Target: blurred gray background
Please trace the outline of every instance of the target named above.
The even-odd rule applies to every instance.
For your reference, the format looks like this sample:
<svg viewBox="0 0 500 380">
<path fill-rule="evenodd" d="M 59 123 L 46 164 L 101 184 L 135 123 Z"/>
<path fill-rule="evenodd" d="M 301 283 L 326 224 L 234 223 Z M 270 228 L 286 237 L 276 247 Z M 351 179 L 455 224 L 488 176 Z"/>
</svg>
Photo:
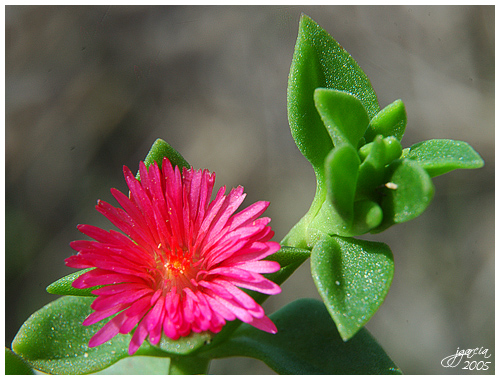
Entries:
<svg viewBox="0 0 500 380">
<path fill-rule="evenodd" d="M 461 374 L 485 372 L 440 367 L 440 360 L 460 349 L 494 346 L 494 6 L 271 6 L 195 6 L 6 6 L 6 347 L 29 315 L 57 297 L 45 293 L 45 286 L 74 270 L 65 267 L 63 259 L 73 254 L 68 242 L 84 237 L 75 228 L 78 222 L 108 227 L 105 219 L 93 209 L 98 198 L 113 202 L 109 189 L 114 186 L 125 192 L 122 165 L 136 169 L 158 136 L 171 144 L 195 167 L 216 171 L 218 187 L 243 185 L 248 195 L 245 206 L 260 199 L 272 201 L 268 211 L 278 242 L 309 208 L 316 187 L 313 172 L 294 144 L 288 128 L 286 109 L 287 79 L 301 12 L 308 14 L 340 42 L 367 73 L 383 107 L 400 97 L 405 103 L 409 119 L 403 146 L 432 138 L 449 138 L 468 141 L 485 159 L 484 169 L 469 171 L 456 171 L 435 179 L 436 193 L 433 203 L 421 217 L 369 238 L 388 242 L 395 256 L 396 274 L 387 299 L 367 327 L 406 374 Z M 283 286 L 283 293 L 267 300 L 265 307 L 269 314 L 298 297 L 317 297 L 307 261 Z M 210 367 L 213 374 L 273 374 L 264 364 L 249 358 L 215 360 Z M 494 353 L 489 372 L 494 372 Z"/>
</svg>

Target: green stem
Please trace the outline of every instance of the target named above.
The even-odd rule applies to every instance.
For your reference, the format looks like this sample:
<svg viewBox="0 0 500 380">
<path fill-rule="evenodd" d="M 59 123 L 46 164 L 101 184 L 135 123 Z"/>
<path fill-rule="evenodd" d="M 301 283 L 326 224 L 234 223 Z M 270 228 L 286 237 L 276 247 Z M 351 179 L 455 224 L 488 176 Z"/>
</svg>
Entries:
<svg viewBox="0 0 500 380">
<path fill-rule="evenodd" d="M 316 191 L 311 205 L 307 213 L 301 218 L 297 224 L 295 224 L 281 242 L 281 245 L 311 250 L 312 246 L 309 238 L 307 229 L 314 218 L 316 217 L 325 201 L 327 194 L 325 183 L 325 176 L 324 169 L 320 167 L 314 168 L 316 177 Z"/>
<path fill-rule="evenodd" d="M 203 358 L 196 356 L 171 356 L 170 359 L 169 375 L 186 375 L 207 374 L 209 367 L 210 359 Z"/>
</svg>

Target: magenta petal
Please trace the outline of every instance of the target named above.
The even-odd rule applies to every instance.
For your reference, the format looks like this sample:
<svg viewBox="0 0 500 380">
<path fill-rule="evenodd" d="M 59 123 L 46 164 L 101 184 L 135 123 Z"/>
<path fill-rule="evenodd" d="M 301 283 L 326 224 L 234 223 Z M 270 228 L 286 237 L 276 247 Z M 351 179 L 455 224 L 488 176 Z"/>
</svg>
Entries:
<svg viewBox="0 0 500 380">
<path fill-rule="evenodd" d="M 232 217 L 229 223 L 230 229 L 234 229 L 246 223 L 250 222 L 254 220 L 264 212 L 269 206 L 269 202 L 259 201 L 246 208 Z"/>
<path fill-rule="evenodd" d="M 220 287 L 224 287 L 227 292 L 238 302 L 244 307 L 249 310 L 254 310 L 258 309 L 263 311 L 262 307 L 256 303 L 254 299 L 231 283 L 227 281 L 221 279 L 217 279 L 212 282 L 222 285 Z"/>
<path fill-rule="evenodd" d="M 151 296 L 147 296 L 142 298 L 134 303 L 124 312 L 127 318 L 127 319 L 123 324 L 120 329 L 120 333 L 125 334 L 130 332 L 144 316 L 150 308 L 150 302 Z"/>
<path fill-rule="evenodd" d="M 257 283 L 253 282 L 247 282 L 241 281 L 234 279 L 226 279 L 231 282 L 236 286 L 256 291 L 261 293 L 273 295 L 281 293 L 281 288 L 276 284 L 271 281 L 264 278 L 263 280 Z"/>
<path fill-rule="evenodd" d="M 280 268 L 280 264 L 276 262 L 272 261 L 266 261 L 262 260 L 260 261 L 250 261 L 241 263 L 234 265 L 234 267 L 259 273 L 272 273 L 277 272 Z"/>
<path fill-rule="evenodd" d="M 128 282 L 137 283 L 141 283 L 143 280 L 135 276 L 116 273 L 113 273 L 109 271 L 105 271 L 100 269 L 94 269 L 79 276 L 71 285 L 76 288 L 81 289 L 102 285 L 109 285 Z"/>
<path fill-rule="evenodd" d="M 229 309 L 220 303 L 217 299 L 213 298 L 213 296 L 208 293 L 205 293 L 206 297 L 207 300 L 211 308 L 215 313 L 215 314 L 219 315 L 225 319 L 228 320 L 234 320 L 236 317 Z"/>
<path fill-rule="evenodd" d="M 91 325 L 111 316 L 125 309 L 130 305 L 128 304 L 121 304 L 108 309 L 100 311 L 96 311 L 89 315 L 82 323 L 82 325 L 86 326 Z"/>
<path fill-rule="evenodd" d="M 156 345 L 160 341 L 161 337 L 162 326 L 165 313 L 164 304 L 164 297 L 160 297 L 156 302 L 155 306 L 150 311 L 145 318 L 147 319 L 147 330 L 149 331 L 150 339 L 151 344 Z"/>
<path fill-rule="evenodd" d="M 99 242 L 104 242 L 108 243 L 113 240 L 110 235 L 110 233 L 98 227 L 93 226 L 89 225 L 81 224 L 77 226 L 77 227 L 79 231 L 94 239 Z"/>
<path fill-rule="evenodd" d="M 112 319 L 108 322 L 90 339 L 89 343 L 89 347 L 94 347 L 104 343 L 111 339 L 119 333 L 120 327 L 124 320 L 123 312 Z"/>
<path fill-rule="evenodd" d="M 91 306 L 93 310 L 100 311 L 105 310 L 115 306 L 115 305 L 128 304 L 132 303 L 136 301 L 146 295 L 152 293 L 152 289 L 144 288 L 140 290 L 133 288 L 130 290 L 113 295 L 105 296 L 101 296 L 94 300 Z"/>
<path fill-rule="evenodd" d="M 247 310 L 239 305 L 234 301 L 231 299 L 227 299 L 220 296 L 214 293 L 214 297 L 219 303 L 225 307 L 239 319 L 244 322 L 248 323 L 252 321 L 254 319 L 253 318 Z"/>
<path fill-rule="evenodd" d="M 131 341 L 129 345 L 129 355 L 134 355 L 136 352 L 140 347 L 146 338 L 148 334 L 148 333 L 145 322 L 143 320 L 138 326 L 132 337 Z"/>
<path fill-rule="evenodd" d="M 278 332 L 278 331 L 274 323 L 266 316 L 257 319 L 253 319 L 253 321 L 249 322 L 249 324 L 263 331 L 274 334 Z"/>
<path fill-rule="evenodd" d="M 138 284 L 134 284 L 126 283 L 124 284 L 118 284 L 106 286 L 92 291 L 92 294 L 97 295 L 112 295 L 120 293 L 127 291 L 135 290 L 136 291 L 144 289 L 144 285 Z"/>
<path fill-rule="evenodd" d="M 278 243 L 272 242 L 265 243 L 253 243 L 251 248 L 245 250 L 239 253 L 241 255 L 235 255 L 221 263 L 225 266 L 230 266 L 241 262 L 250 261 L 255 261 L 263 259 L 273 254 L 278 251 L 281 247 Z"/>
<path fill-rule="evenodd" d="M 70 267 L 78 269 L 91 268 L 93 267 L 93 264 L 89 261 L 84 258 L 80 255 L 75 255 L 65 259 L 65 264 Z"/>
</svg>

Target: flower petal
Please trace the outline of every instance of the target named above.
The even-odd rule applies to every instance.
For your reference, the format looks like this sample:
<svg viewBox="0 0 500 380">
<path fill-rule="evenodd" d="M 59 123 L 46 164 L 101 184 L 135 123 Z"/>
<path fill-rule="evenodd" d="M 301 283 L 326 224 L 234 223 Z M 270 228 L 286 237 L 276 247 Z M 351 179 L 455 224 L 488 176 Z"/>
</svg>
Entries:
<svg viewBox="0 0 500 380">
<path fill-rule="evenodd" d="M 261 330 L 269 333 L 276 334 L 278 330 L 274 323 L 266 316 L 264 316 L 261 318 L 253 319 L 253 321 L 249 322 L 249 324 Z"/>
</svg>

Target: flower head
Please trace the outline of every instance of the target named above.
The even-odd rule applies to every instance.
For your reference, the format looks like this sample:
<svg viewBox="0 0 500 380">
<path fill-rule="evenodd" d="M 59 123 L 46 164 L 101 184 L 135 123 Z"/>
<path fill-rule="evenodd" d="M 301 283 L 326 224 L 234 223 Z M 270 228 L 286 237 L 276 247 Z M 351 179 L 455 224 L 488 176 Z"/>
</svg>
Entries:
<svg viewBox="0 0 500 380">
<path fill-rule="evenodd" d="M 216 175 L 208 171 L 174 167 L 165 157 L 160 170 L 156 162 L 148 168 L 141 161 L 139 170 L 140 182 L 126 166 L 123 172 L 130 192 L 128 197 L 116 189 L 110 190 L 122 208 L 117 208 L 99 199 L 96 209 L 112 222 L 123 234 L 113 230 L 108 231 L 89 225 L 79 225 L 78 229 L 96 241 L 80 240 L 70 243 L 77 254 L 66 259 L 66 265 L 75 268 L 95 268 L 78 277 L 72 284 L 76 288 L 102 287 L 92 291 L 97 297 L 90 307 L 95 311 L 84 320 L 83 325 L 90 325 L 117 314 L 90 339 L 89 346 L 94 347 L 109 340 L 119 333 L 128 334 L 135 328 L 129 347 L 129 354 L 134 354 L 147 337 L 152 345 L 159 344 L 162 335 L 175 340 L 183 336 L 204 331 L 219 332 L 226 322 L 237 318 L 267 332 L 274 333 L 278 330 L 265 313 L 262 307 L 240 288 L 244 288 L 267 294 L 278 294 L 281 288 L 260 274 L 277 272 L 281 268 L 277 262 L 261 260 L 280 249 L 279 243 L 268 241 L 275 235 L 268 225 L 270 219 L 266 217 L 258 218 L 268 208 L 269 202 L 258 202 L 235 214 L 245 197 L 242 187 L 233 189 L 226 195 L 223 186 L 211 200 Z"/>
</svg>

